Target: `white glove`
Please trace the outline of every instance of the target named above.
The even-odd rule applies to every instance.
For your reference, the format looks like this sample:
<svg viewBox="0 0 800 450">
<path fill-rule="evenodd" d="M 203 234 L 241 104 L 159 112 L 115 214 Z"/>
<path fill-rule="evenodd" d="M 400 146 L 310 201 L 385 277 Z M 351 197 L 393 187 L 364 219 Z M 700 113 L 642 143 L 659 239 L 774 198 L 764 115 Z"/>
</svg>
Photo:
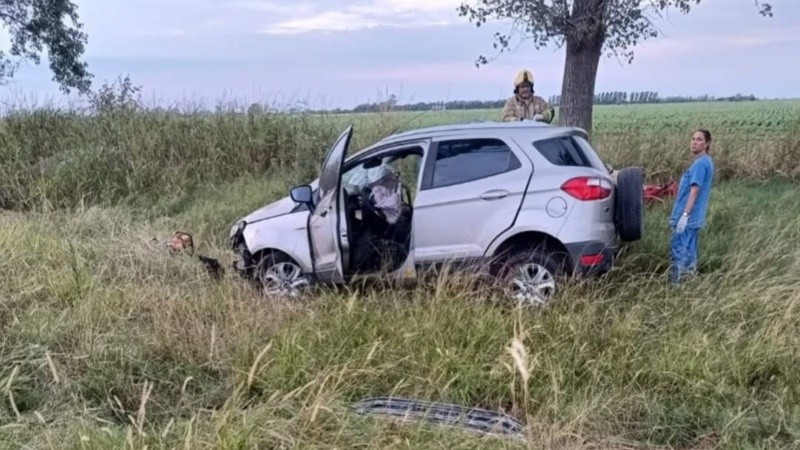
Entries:
<svg viewBox="0 0 800 450">
<path fill-rule="evenodd" d="M 689 219 L 688 215 L 682 215 L 678 222 L 677 221 L 676 229 L 676 233 L 680 234 L 684 232 L 688 223 L 688 219 Z"/>
<path fill-rule="evenodd" d="M 543 115 L 539 114 L 535 114 L 532 119 L 535 121 L 542 121 L 543 119 Z"/>
</svg>

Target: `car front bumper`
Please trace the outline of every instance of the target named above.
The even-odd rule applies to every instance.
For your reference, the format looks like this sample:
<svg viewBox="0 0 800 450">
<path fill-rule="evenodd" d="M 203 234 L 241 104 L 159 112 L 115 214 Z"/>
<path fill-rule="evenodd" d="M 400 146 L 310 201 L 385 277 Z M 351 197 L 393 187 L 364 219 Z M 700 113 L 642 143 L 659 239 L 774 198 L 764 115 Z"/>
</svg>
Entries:
<svg viewBox="0 0 800 450">
<path fill-rule="evenodd" d="M 234 272 L 243 277 L 248 278 L 252 276 L 253 268 L 252 254 L 248 250 L 242 235 L 242 231 L 241 229 L 231 235 L 229 239 L 229 244 L 231 249 L 234 253 L 234 259 L 232 266 Z"/>
</svg>

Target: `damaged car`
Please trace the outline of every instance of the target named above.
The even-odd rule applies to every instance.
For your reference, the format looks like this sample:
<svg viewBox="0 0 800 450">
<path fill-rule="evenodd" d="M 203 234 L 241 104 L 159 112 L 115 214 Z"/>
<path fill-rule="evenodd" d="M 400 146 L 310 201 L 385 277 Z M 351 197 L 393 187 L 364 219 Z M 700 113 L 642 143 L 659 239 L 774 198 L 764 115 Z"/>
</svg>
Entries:
<svg viewBox="0 0 800 450">
<path fill-rule="evenodd" d="M 237 221 L 230 231 L 230 245 L 236 255 L 235 270 L 258 284 L 266 295 L 296 295 L 315 283 L 349 283 L 356 277 L 414 278 L 429 268 L 454 267 L 489 275 L 510 299 L 524 304 L 545 305 L 552 301 L 562 284 L 577 276 L 595 276 L 609 271 L 623 243 L 641 239 L 644 233 L 643 170 L 632 166 L 613 173 L 592 147 L 584 130 L 526 121 L 473 123 L 423 128 L 392 135 L 353 155 L 347 156 L 353 133 L 352 124 L 340 135 L 326 155 L 317 180 L 292 188 L 288 196 L 253 212 Z"/>
</svg>

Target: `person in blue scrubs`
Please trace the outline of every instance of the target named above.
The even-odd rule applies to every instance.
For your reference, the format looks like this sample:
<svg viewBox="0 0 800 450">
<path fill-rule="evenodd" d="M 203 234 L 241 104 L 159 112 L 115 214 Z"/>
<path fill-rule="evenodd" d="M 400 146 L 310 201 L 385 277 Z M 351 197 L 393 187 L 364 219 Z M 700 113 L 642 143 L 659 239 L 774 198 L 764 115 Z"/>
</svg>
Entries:
<svg viewBox="0 0 800 450">
<path fill-rule="evenodd" d="M 679 283 L 689 275 L 695 274 L 697 269 L 698 251 L 698 239 L 700 231 L 706 224 L 706 215 L 714 174 L 714 163 L 709 153 L 709 147 L 712 139 L 709 130 L 699 129 L 693 133 L 690 147 L 694 160 L 690 166 L 682 176 L 680 181 L 677 195 L 669 221 L 672 232 L 670 247 L 672 265 L 670 269 L 670 281 L 675 284 Z"/>
</svg>

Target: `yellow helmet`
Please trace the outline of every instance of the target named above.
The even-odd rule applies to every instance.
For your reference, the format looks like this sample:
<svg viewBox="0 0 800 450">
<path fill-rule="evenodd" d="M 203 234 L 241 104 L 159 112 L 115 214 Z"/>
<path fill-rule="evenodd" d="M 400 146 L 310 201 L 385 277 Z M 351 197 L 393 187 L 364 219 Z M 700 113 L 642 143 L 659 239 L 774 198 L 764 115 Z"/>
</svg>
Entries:
<svg viewBox="0 0 800 450">
<path fill-rule="evenodd" d="M 522 69 L 517 75 L 514 81 L 514 92 L 516 93 L 520 85 L 524 83 L 529 83 L 532 87 L 534 84 L 534 78 L 532 73 L 526 69 Z"/>
</svg>

